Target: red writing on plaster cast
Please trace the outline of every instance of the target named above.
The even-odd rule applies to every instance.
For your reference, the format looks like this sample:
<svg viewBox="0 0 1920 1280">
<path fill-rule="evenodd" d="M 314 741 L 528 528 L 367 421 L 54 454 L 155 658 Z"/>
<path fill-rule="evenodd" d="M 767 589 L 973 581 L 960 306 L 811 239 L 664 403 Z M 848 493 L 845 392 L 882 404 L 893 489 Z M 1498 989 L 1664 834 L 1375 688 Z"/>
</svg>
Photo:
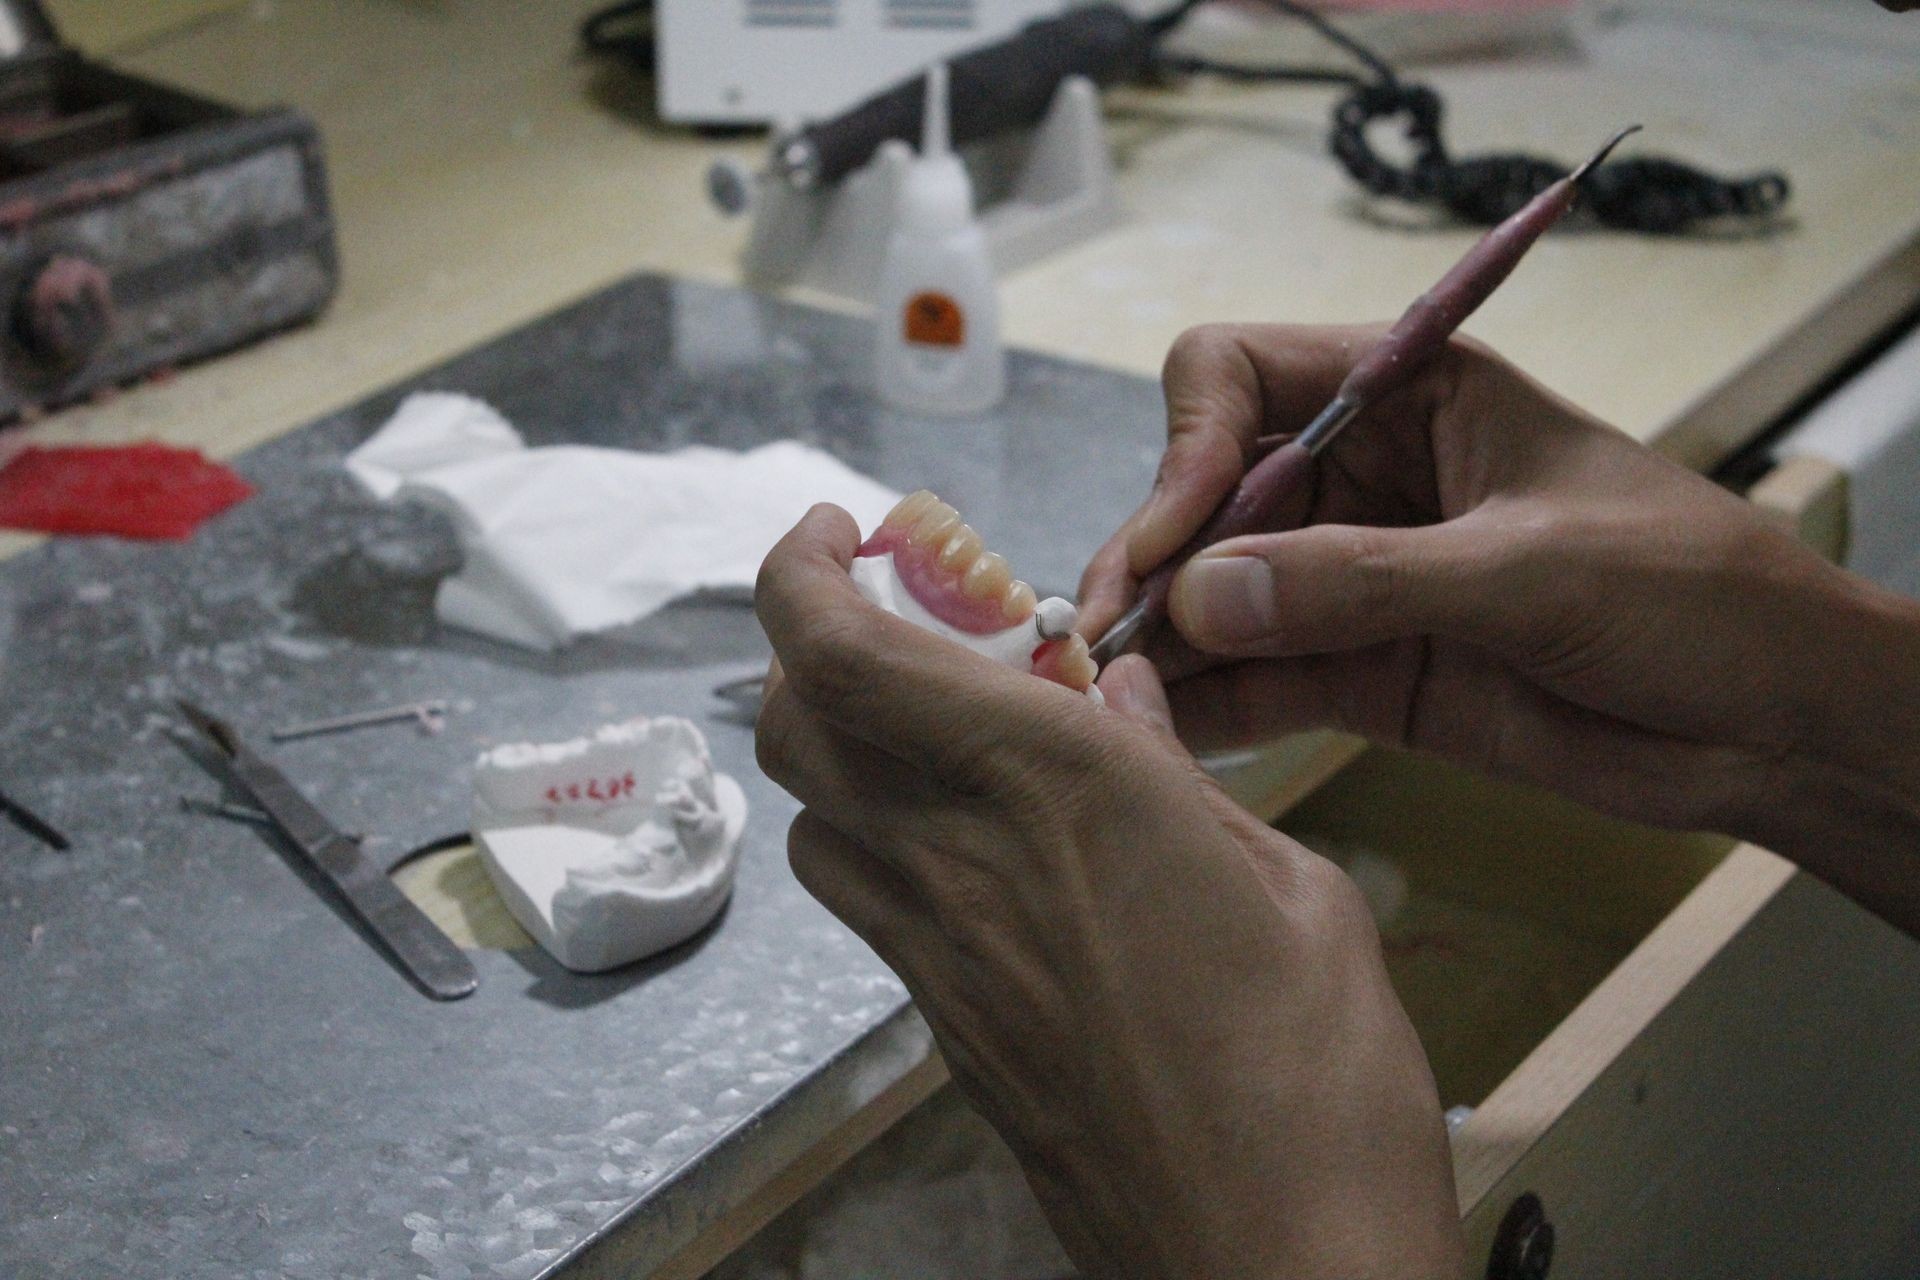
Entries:
<svg viewBox="0 0 1920 1280">
<path fill-rule="evenodd" d="M 547 788 L 545 795 L 550 804 L 557 805 L 568 802 L 610 802 L 631 798 L 637 789 L 637 780 L 634 774 L 630 771 L 617 777 L 600 778 L 556 784 Z"/>
</svg>

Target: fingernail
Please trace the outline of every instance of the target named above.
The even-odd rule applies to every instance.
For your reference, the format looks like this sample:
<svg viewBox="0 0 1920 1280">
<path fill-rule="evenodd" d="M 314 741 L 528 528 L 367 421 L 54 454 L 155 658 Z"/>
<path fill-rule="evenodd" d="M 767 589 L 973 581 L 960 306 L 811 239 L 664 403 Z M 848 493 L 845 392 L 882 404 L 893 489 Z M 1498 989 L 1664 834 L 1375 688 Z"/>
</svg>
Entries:
<svg viewBox="0 0 1920 1280">
<path fill-rule="evenodd" d="M 1197 557 L 1184 568 L 1177 579 L 1170 603 L 1175 623 L 1188 640 L 1196 645 L 1241 643 L 1271 634 L 1278 621 L 1272 568 L 1266 560 L 1253 556 Z"/>
</svg>

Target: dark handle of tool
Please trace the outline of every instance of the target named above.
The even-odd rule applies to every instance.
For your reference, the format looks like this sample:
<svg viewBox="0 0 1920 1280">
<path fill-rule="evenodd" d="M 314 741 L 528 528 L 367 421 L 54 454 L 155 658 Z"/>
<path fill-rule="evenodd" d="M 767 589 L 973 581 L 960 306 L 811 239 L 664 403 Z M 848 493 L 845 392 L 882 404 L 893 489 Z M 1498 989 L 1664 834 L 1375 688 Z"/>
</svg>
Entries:
<svg viewBox="0 0 1920 1280">
<path fill-rule="evenodd" d="M 1298 443 L 1289 441 L 1275 449 L 1251 468 L 1231 497 L 1182 548 L 1143 581 L 1135 608 L 1145 607 L 1149 621 L 1165 618 L 1171 587 L 1181 568 L 1194 556 L 1209 547 L 1232 538 L 1295 528 L 1305 519 L 1314 488 L 1315 457 Z"/>
<path fill-rule="evenodd" d="M 1059 18 L 1038 21 L 1002 41 L 960 56 L 949 63 L 951 138 L 959 147 L 1041 121 L 1062 82 L 1073 75 L 1085 76 L 1102 87 L 1136 75 L 1146 64 L 1153 43 L 1149 28 L 1116 5 L 1102 4 L 1075 10 Z M 781 151 L 808 156 L 811 179 L 824 184 L 836 182 L 867 164 L 883 142 L 894 138 L 916 143 L 920 140 L 925 96 L 924 74 L 887 90 L 836 118 L 806 128 L 782 141 Z"/>
</svg>

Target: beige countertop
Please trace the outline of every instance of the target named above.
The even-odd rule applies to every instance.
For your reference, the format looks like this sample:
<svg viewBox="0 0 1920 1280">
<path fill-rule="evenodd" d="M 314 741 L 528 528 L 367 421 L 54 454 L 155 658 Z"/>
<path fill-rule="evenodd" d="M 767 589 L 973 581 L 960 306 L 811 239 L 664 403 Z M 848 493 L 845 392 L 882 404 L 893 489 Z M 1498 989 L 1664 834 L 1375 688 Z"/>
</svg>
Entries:
<svg viewBox="0 0 1920 1280">
<path fill-rule="evenodd" d="M 96 440 L 158 435 L 232 453 L 639 268 L 731 281 L 744 231 L 705 204 L 702 171 L 719 151 L 756 157 L 758 142 L 717 143 L 658 124 L 639 80 L 575 53 L 574 27 L 593 1 L 177 0 L 161 5 L 52 0 L 71 37 L 119 66 L 245 104 L 293 102 L 318 119 L 328 148 L 346 279 L 336 306 L 320 324 L 36 426 L 35 437 Z M 1634 432 L 1704 461 L 1753 428 L 1711 402 L 1732 383 L 1800 384 L 1919 291 L 1920 22 L 1833 0 L 1629 0 L 1597 17 L 1582 55 L 1431 71 L 1450 101 L 1449 135 L 1458 150 L 1519 147 L 1575 158 L 1621 121 L 1643 121 L 1647 145 L 1737 172 L 1779 165 L 1795 180 L 1791 227 L 1768 237 L 1668 239 L 1573 233 L 1549 239 L 1470 327 L 1557 388 Z M 1390 317 L 1460 252 L 1471 233 L 1424 227 L 1418 214 L 1367 205 L 1323 152 L 1328 90 L 1200 85 L 1186 91 L 1126 91 L 1110 104 L 1126 221 L 1119 229 L 1012 276 L 1003 287 L 1009 339 L 1042 350 L 1150 373 L 1178 331 L 1209 319 L 1346 320 Z M 1839 339 L 1809 345 L 1800 328 L 1851 302 Z M 1753 414 L 1777 406 L 1778 391 L 1753 397 Z"/>
</svg>

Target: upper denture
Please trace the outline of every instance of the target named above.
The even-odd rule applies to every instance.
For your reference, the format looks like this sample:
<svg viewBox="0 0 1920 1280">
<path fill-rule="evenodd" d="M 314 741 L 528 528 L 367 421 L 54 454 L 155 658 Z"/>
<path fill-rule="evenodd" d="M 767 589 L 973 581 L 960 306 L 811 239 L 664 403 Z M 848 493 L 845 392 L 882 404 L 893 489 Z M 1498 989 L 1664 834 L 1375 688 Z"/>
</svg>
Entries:
<svg viewBox="0 0 1920 1280">
<path fill-rule="evenodd" d="M 958 630 L 975 635 L 993 634 L 1026 622 L 1033 615 L 1036 599 L 1031 586 L 1015 581 L 1004 558 L 986 551 L 981 537 L 961 521 L 955 509 L 922 490 L 905 498 L 857 552 L 862 556 L 893 555 L 894 571 L 907 591 L 935 617 Z"/>
</svg>

